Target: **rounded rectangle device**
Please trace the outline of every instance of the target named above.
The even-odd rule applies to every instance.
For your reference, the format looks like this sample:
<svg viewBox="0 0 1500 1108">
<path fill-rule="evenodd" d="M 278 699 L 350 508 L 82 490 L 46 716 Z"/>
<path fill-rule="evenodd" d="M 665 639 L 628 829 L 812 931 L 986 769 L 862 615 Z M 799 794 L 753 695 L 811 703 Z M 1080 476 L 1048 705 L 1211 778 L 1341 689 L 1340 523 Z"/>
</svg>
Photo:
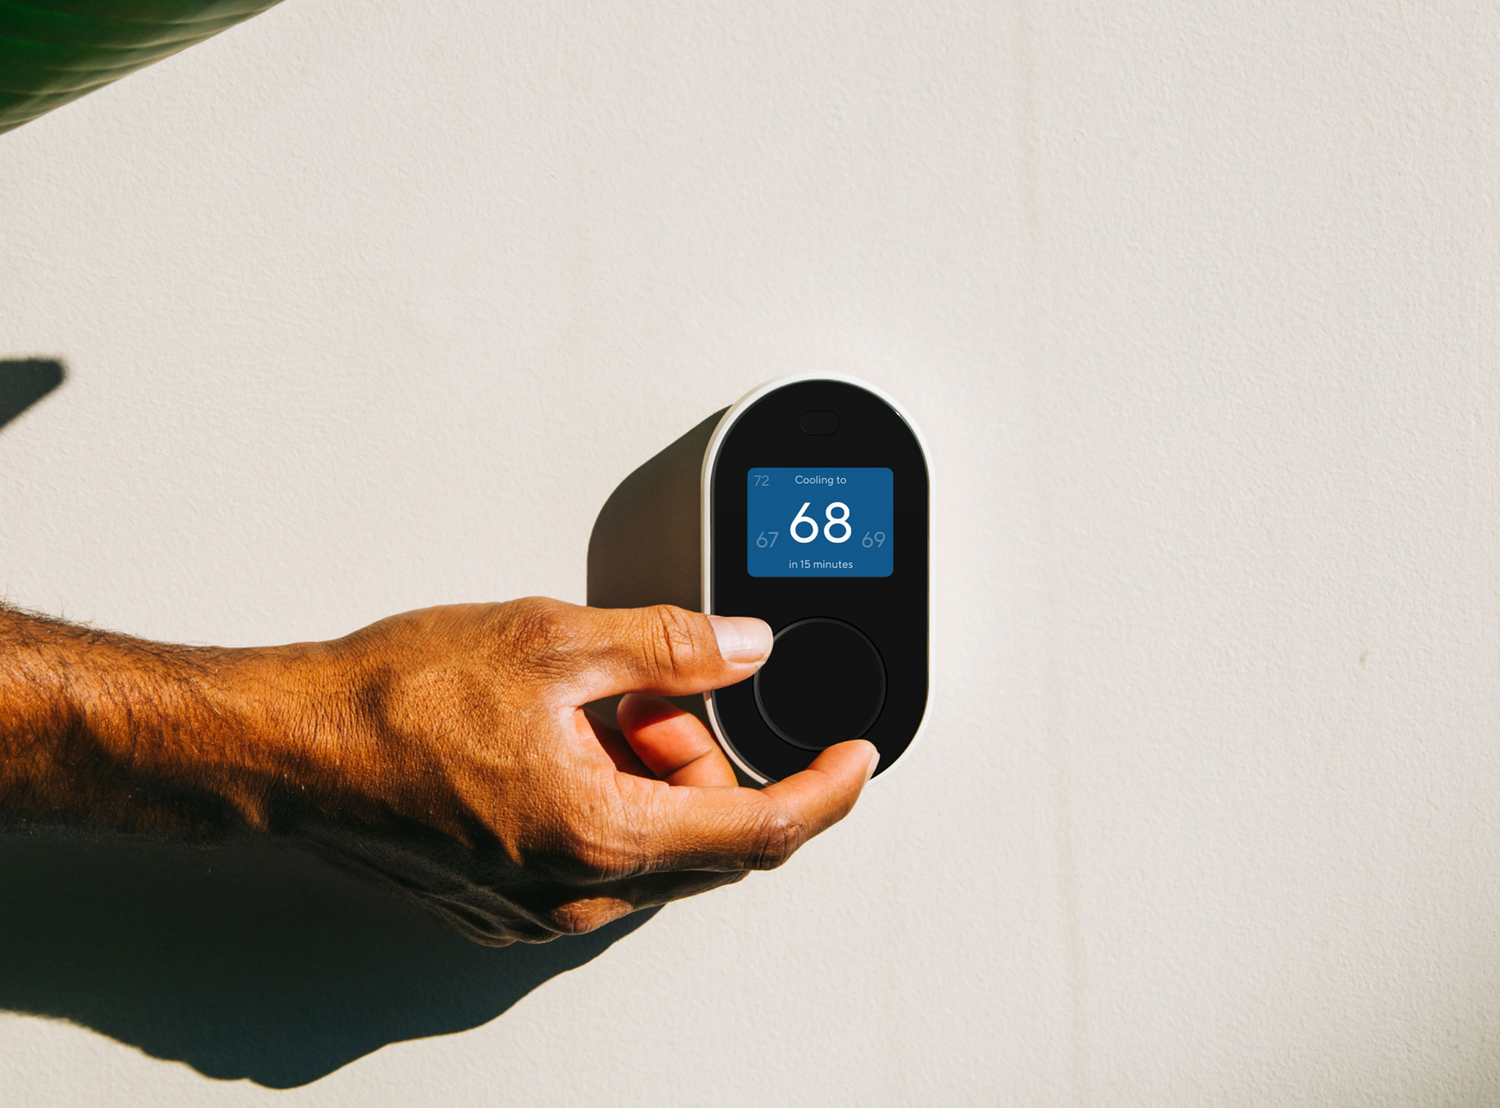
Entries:
<svg viewBox="0 0 1500 1108">
<path fill-rule="evenodd" d="M 598 516 L 589 549 L 589 603 L 600 607 L 669 603 L 713 613 L 756 616 L 769 622 L 776 637 L 771 657 L 753 679 L 705 695 L 701 713 L 740 772 L 762 785 L 801 771 L 828 745 L 862 737 L 880 750 L 879 774 L 888 771 L 916 741 L 925 715 L 929 686 L 929 474 L 921 436 L 900 405 L 875 387 L 855 379 L 830 375 L 786 378 L 763 385 L 689 432 L 623 481 Z"/>
<path fill-rule="evenodd" d="M 769 622 L 777 639 L 771 657 L 753 679 L 706 695 L 709 717 L 718 740 L 743 771 L 762 783 L 805 769 L 819 751 L 838 742 L 864 737 L 881 751 L 880 772 L 892 767 L 915 740 L 926 712 L 929 680 L 929 482 L 925 451 L 912 422 L 893 400 L 868 384 L 844 377 L 777 380 L 750 393 L 721 418 L 705 453 L 701 478 L 703 602 L 705 612 L 756 616 Z"/>
</svg>

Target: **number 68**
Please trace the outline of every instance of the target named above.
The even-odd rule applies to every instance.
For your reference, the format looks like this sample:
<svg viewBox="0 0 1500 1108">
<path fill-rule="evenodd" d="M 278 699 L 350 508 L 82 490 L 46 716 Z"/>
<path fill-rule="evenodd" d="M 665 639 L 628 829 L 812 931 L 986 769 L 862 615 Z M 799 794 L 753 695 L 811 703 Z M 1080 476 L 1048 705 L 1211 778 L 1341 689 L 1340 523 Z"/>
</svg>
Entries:
<svg viewBox="0 0 1500 1108">
<path fill-rule="evenodd" d="M 848 541 L 852 534 L 852 528 L 849 522 L 850 510 L 847 504 L 840 502 L 831 502 L 825 511 L 827 521 L 821 529 L 825 539 L 831 543 L 838 544 Z M 795 541 L 805 544 L 813 541 L 818 537 L 819 527 L 815 520 L 805 514 L 811 502 L 805 502 L 801 507 L 791 523 L 789 531 Z M 805 536 L 798 530 L 801 524 L 805 524 L 811 529 Z M 842 533 L 836 536 L 834 532 L 834 528 L 842 528 Z M 835 514 L 835 509 L 840 509 L 840 514 Z"/>
</svg>

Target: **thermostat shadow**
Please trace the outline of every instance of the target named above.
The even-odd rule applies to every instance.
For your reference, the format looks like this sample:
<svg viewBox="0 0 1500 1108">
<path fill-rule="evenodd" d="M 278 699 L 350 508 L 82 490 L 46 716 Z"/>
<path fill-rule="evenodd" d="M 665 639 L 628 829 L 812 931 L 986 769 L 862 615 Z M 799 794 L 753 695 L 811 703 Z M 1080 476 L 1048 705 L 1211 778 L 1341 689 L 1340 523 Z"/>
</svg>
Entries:
<svg viewBox="0 0 1500 1108">
<path fill-rule="evenodd" d="M 461 1031 L 489 1022 L 546 980 L 592 960 L 652 915 L 640 912 L 590 934 L 545 944 L 487 948 L 469 942 L 415 905 L 294 847 L 246 840 L 211 850 L 134 839 L 0 834 L 0 1008 L 76 1022 L 159 1058 L 183 1061 L 207 1076 L 285 1088 L 309 1083 L 388 1043 Z"/>
<path fill-rule="evenodd" d="M 65 366 L 61 361 L 53 359 L 29 358 L 25 359 L 0 359 L 0 429 L 5 426 L 32 405 L 62 384 L 66 374 Z"/>
</svg>

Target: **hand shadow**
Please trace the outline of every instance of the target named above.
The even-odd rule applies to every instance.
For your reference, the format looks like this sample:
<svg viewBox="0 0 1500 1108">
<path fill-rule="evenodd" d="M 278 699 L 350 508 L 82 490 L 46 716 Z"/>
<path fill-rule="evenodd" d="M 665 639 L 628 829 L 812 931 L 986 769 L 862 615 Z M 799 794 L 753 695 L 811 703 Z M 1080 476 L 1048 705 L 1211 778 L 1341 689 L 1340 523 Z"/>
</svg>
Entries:
<svg viewBox="0 0 1500 1108">
<path fill-rule="evenodd" d="M 66 375 L 64 363 L 53 359 L 30 358 L 0 360 L 0 428 L 2 428 L 33 404 L 61 385 Z"/>
<path fill-rule="evenodd" d="M 0 1008 L 74 1021 L 159 1058 L 181 1060 L 207 1076 L 285 1088 L 309 1083 L 388 1043 L 470 1029 L 498 1016 L 543 982 L 593 959 L 652 915 L 642 911 L 585 936 L 562 938 L 548 944 L 488 948 L 471 943 L 416 905 L 290 845 L 243 840 L 213 850 L 128 838 L 98 839 L 21 833 L 0 837 Z"/>
<path fill-rule="evenodd" d="M 284 1088 L 309 1083 L 388 1043 L 470 1029 L 499 1016 L 541 983 L 591 960 L 655 914 L 641 911 L 589 935 L 497 949 L 475 945 L 405 898 L 290 846 L 244 839 L 211 851 L 149 840 L 0 833 L 0 1009 L 71 1020 L 159 1058 L 183 1061 L 208 1076 Z M 58 359 L 0 359 L 0 429 L 60 385 L 66 369 Z"/>
</svg>

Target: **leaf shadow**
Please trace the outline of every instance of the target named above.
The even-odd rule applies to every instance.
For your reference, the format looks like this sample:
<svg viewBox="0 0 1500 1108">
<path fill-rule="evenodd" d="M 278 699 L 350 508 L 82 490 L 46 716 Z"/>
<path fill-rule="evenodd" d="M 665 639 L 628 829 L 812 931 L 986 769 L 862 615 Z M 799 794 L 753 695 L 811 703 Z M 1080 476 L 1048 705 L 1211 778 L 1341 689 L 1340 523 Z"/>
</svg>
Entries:
<svg viewBox="0 0 1500 1108">
<path fill-rule="evenodd" d="M 31 406 L 59 387 L 67 377 L 64 363 L 56 359 L 34 358 L 0 360 L 0 429 L 4 427 Z"/>
</svg>

